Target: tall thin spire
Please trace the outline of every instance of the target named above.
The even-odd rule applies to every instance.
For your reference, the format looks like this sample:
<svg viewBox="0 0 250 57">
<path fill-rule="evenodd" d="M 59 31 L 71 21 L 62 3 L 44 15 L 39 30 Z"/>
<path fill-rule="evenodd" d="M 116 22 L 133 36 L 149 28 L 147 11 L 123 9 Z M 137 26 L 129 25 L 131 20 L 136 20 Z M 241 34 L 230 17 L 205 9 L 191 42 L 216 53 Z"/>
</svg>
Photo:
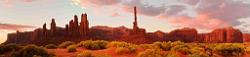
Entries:
<svg viewBox="0 0 250 57">
<path fill-rule="evenodd" d="M 137 33 L 139 29 L 137 21 L 137 14 L 136 5 L 134 8 L 134 16 L 133 29 L 135 33 Z"/>
<path fill-rule="evenodd" d="M 136 24 L 137 22 L 137 9 L 135 5 L 134 10 L 134 17 Z"/>
</svg>

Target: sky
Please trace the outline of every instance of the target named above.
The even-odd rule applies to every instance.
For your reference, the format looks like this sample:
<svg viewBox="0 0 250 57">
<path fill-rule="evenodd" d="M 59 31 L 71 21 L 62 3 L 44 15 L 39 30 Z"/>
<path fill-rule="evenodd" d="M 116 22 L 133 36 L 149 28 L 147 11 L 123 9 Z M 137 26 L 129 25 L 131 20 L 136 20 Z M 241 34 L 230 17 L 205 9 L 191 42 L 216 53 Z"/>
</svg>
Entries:
<svg viewBox="0 0 250 57">
<path fill-rule="evenodd" d="M 196 28 L 200 33 L 204 33 L 212 31 L 214 29 L 228 27 L 233 27 L 239 29 L 245 33 L 250 33 L 250 0 L 0 0 L 0 43 L 4 42 L 7 37 L 7 33 L 11 33 L 17 31 L 31 31 L 42 26 L 45 23 L 50 24 L 52 18 L 55 18 L 58 27 L 63 27 L 72 19 L 74 15 L 78 15 L 79 19 L 81 13 L 87 13 L 90 24 L 90 26 L 94 26 L 99 25 L 114 27 L 124 26 L 132 29 L 133 15 L 133 7 L 136 6 L 138 10 L 138 19 L 139 27 L 144 28 L 149 32 L 160 30 L 164 32 L 168 32 L 175 29 L 186 27 Z"/>
</svg>

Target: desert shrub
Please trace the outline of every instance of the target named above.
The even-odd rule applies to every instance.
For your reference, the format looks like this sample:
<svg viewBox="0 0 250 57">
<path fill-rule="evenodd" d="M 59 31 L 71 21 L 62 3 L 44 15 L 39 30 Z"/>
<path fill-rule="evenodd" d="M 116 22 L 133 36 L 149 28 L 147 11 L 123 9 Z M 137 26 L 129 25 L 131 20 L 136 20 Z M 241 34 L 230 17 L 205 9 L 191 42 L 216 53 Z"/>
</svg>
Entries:
<svg viewBox="0 0 250 57">
<path fill-rule="evenodd" d="M 13 43 L 9 44 L 8 44 L 4 46 L 5 51 L 17 51 L 22 48 L 20 45 Z"/>
<path fill-rule="evenodd" d="M 44 46 L 48 49 L 56 49 L 57 47 L 57 45 L 53 44 L 49 44 Z"/>
<path fill-rule="evenodd" d="M 176 45 L 171 48 L 171 50 L 180 52 L 184 54 L 190 54 L 190 47 L 188 45 L 182 44 L 184 45 Z"/>
<path fill-rule="evenodd" d="M 220 55 L 227 57 L 234 56 L 239 57 L 244 53 L 244 49 L 243 45 L 235 43 L 225 43 L 223 44 L 218 44 L 218 45 L 214 47 L 214 51 Z"/>
<path fill-rule="evenodd" d="M 67 41 L 62 43 L 58 46 L 61 48 L 66 48 L 70 45 L 76 44 L 75 43 L 71 41 Z"/>
<path fill-rule="evenodd" d="M 130 52 L 135 52 L 137 48 L 137 45 L 125 42 L 111 41 L 113 42 L 111 42 L 106 46 L 110 48 L 110 47 L 119 48 L 120 47 L 129 49 Z"/>
<path fill-rule="evenodd" d="M 172 47 L 180 45 L 185 45 L 185 43 L 181 41 L 173 41 L 175 42 L 171 42 L 170 46 Z"/>
<path fill-rule="evenodd" d="M 77 54 L 77 57 L 95 57 L 91 51 L 82 51 L 81 53 Z"/>
<path fill-rule="evenodd" d="M 161 50 L 166 50 L 167 51 L 171 49 L 171 42 L 154 42 L 153 45 L 154 45 L 158 48 L 163 49 Z"/>
<path fill-rule="evenodd" d="M 117 49 L 116 47 L 115 53 L 120 54 L 130 53 L 131 52 L 128 48 L 122 47 L 118 47 Z"/>
<path fill-rule="evenodd" d="M 34 57 L 41 57 L 43 56 L 36 55 L 31 56 Z"/>
<path fill-rule="evenodd" d="M 39 47 L 35 45 L 28 45 L 26 46 L 17 52 L 12 53 L 12 57 L 33 57 L 34 55 L 44 57 L 51 57 L 49 53 L 48 55 L 48 52 L 43 48 Z"/>
<path fill-rule="evenodd" d="M 6 53 L 5 52 L 5 46 L 4 45 L 0 45 L 0 54 Z"/>
<path fill-rule="evenodd" d="M 163 57 L 181 57 L 177 54 L 175 54 L 177 53 L 172 51 L 170 52 L 169 53 L 164 55 Z"/>
<path fill-rule="evenodd" d="M 67 47 L 68 52 L 76 52 L 77 50 L 76 51 L 77 46 L 75 45 L 71 45 Z"/>
<path fill-rule="evenodd" d="M 245 49 L 246 53 L 250 54 L 250 47 L 246 47 Z"/>
<path fill-rule="evenodd" d="M 113 41 L 111 42 L 106 46 L 109 47 L 126 47 L 130 44 L 126 42 Z"/>
<path fill-rule="evenodd" d="M 211 57 L 207 54 L 203 53 L 192 53 L 194 54 L 189 54 L 188 57 Z"/>
<path fill-rule="evenodd" d="M 95 57 L 113 57 L 111 55 L 103 54 L 99 54 L 95 55 Z"/>
<path fill-rule="evenodd" d="M 205 49 L 200 47 L 193 47 L 188 51 L 191 51 L 189 52 L 193 54 L 196 53 L 205 53 Z"/>
<path fill-rule="evenodd" d="M 144 51 L 137 54 L 137 57 L 163 57 L 164 56 L 163 52 L 162 54 L 160 50 L 152 49 L 148 49 Z"/>
<path fill-rule="evenodd" d="M 145 49 L 160 49 L 158 47 L 152 44 L 140 44 L 139 47 Z"/>
<path fill-rule="evenodd" d="M 77 45 L 80 46 L 81 46 L 85 48 L 93 50 L 106 49 L 106 45 L 108 44 L 108 41 L 100 40 L 92 41 L 94 40 L 88 40 L 84 41 L 80 42 L 81 43 Z"/>
<path fill-rule="evenodd" d="M 2 45 L 4 44 L 0 45 L 0 54 L 2 54 L 6 52 L 12 52 L 20 50 L 20 49 L 23 47 L 17 44 L 12 43 L 10 44 Z"/>
</svg>

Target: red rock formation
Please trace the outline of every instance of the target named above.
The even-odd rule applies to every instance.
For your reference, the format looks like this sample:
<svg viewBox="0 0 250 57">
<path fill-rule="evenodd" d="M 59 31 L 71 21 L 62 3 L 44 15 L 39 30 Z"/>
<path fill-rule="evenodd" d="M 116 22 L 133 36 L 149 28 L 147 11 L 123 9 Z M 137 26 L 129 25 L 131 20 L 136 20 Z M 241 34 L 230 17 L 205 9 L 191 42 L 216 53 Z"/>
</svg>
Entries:
<svg viewBox="0 0 250 57">
<path fill-rule="evenodd" d="M 244 42 L 250 42 L 250 34 L 243 34 Z"/>
<path fill-rule="evenodd" d="M 181 29 L 178 29 L 170 32 L 169 34 L 169 38 L 175 38 L 171 40 L 179 40 L 187 42 L 191 42 L 196 40 L 198 35 L 198 33 L 196 29 L 190 28 L 185 28 Z"/>
<path fill-rule="evenodd" d="M 225 42 L 226 40 L 226 31 L 223 29 L 217 29 L 213 30 L 210 34 L 209 32 L 205 37 L 205 42 L 214 43 L 221 42 Z"/>
<path fill-rule="evenodd" d="M 211 43 L 226 42 L 243 42 L 243 36 L 241 31 L 237 29 L 235 29 L 231 27 L 227 28 L 219 29 L 216 29 L 210 33 L 208 33 L 205 37 L 205 41 Z"/>
<path fill-rule="evenodd" d="M 74 32 L 75 36 L 78 36 L 80 34 L 79 31 L 79 26 L 78 19 L 77 15 L 74 15 L 74 22 L 73 20 L 74 28 Z"/>
<path fill-rule="evenodd" d="M 74 32 L 74 26 L 75 28 L 74 21 L 72 19 L 69 23 L 69 35 L 72 36 L 73 36 Z"/>
<path fill-rule="evenodd" d="M 54 36 L 55 35 L 57 30 L 56 29 L 56 23 L 54 18 L 52 18 L 51 27 L 51 35 Z"/>
<path fill-rule="evenodd" d="M 43 25 L 43 36 L 46 38 L 48 36 L 46 24 L 45 22 Z"/>
<path fill-rule="evenodd" d="M 87 14 L 82 14 L 81 17 L 80 29 L 79 32 L 80 30 L 80 35 L 84 36 L 88 36 L 89 32 L 89 23 L 87 18 Z"/>
<path fill-rule="evenodd" d="M 137 11 L 135 6 L 134 8 L 134 16 L 133 29 L 134 33 L 138 33 L 139 32 L 139 28 L 137 22 Z"/>
<path fill-rule="evenodd" d="M 137 18 L 137 11 L 135 6 L 134 9 L 134 19 L 133 26 L 133 30 L 132 34 L 145 34 L 146 30 L 138 27 Z"/>
<path fill-rule="evenodd" d="M 226 42 L 232 43 L 237 42 L 243 42 L 243 35 L 241 31 L 237 29 L 235 29 L 231 27 L 227 28 L 224 29 L 227 31 L 227 37 L 226 35 L 227 39 Z"/>
</svg>

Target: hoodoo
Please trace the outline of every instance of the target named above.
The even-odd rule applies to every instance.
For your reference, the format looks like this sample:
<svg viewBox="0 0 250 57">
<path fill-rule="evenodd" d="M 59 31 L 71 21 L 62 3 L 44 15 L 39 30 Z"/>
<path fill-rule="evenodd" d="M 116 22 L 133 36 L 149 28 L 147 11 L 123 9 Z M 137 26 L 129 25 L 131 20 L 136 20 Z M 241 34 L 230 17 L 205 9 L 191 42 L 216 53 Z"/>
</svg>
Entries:
<svg viewBox="0 0 250 57">
<path fill-rule="evenodd" d="M 134 7 L 134 16 L 133 29 L 133 34 L 145 34 L 146 31 L 144 30 L 146 29 L 142 29 L 138 27 L 137 16 L 137 9 L 138 8 Z"/>
<path fill-rule="evenodd" d="M 82 14 L 81 17 L 80 29 L 79 32 L 80 30 L 80 35 L 83 36 L 88 36 L 89 34 L 89 23 L 87 18 L 87 14 Z"/>
<path fill-rule="evenodd" d="M 54 18 L 52 18 L 51 26 L 50 29 L 51 27 L 51 32 L 52 36 L 56 34 L 56 23 Z"/>
</svg>

